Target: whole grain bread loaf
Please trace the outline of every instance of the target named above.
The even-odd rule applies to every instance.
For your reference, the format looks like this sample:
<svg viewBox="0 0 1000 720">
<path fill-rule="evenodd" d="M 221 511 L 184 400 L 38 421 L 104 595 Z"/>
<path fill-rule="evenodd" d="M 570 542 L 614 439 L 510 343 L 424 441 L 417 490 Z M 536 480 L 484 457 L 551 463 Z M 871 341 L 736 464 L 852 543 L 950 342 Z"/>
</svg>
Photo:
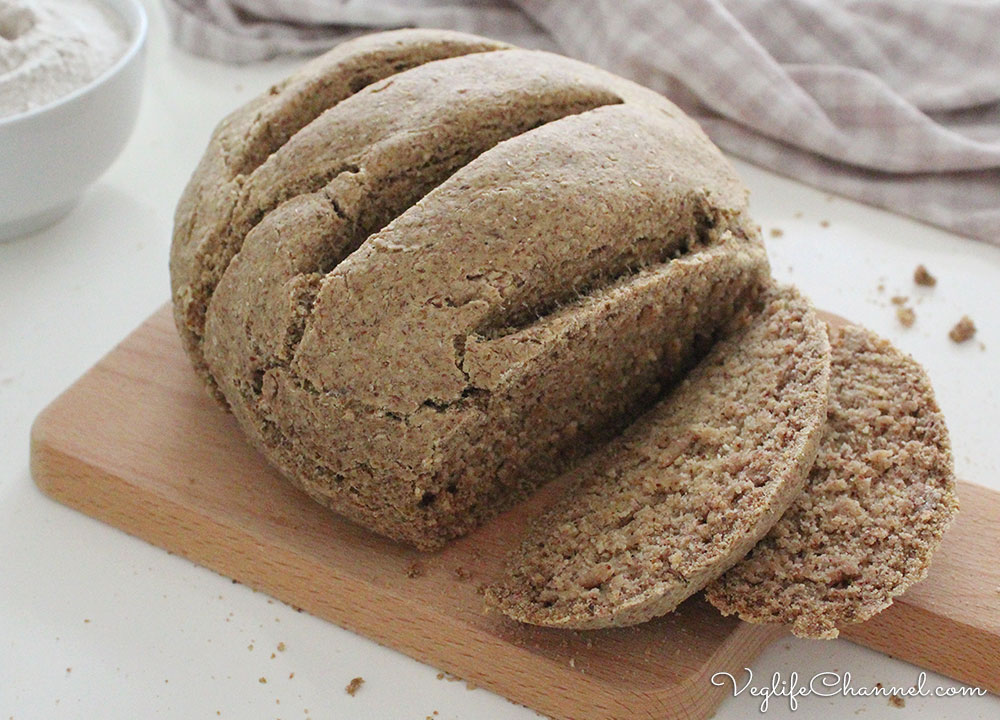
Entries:
<svg viewBox="0 0 1000 720">
<path fill-rule="evenodd" d="M 518 621 L 547 626 L 584 629 L 635 624 L 670 611 L 740 560 L 779 518 L 800 491 L 815 456 L 826 416 L 831 354 L 824 325 L 805 298 L 791 287 L 769 290 L 756 310 L 737 317 L 739 327 L 719 342 L 672 392 L 610 443 L 592 453 L 569 472 L 579 478 L 556 505 L 541 516 L 508 561 L 504 576 L 487 590 L 487 601 Z"/>
<path fill-rule="evenodd" d="M 958 508 L 948 432 L 925 372 L 915 361 L 869 330 L 849 326 L 830 330 L 832 353 L 831 390 L 827 425 L 806 488 L 771 531 L 746 558 L 706 589 L 706 598 L 725 614 L 737 614 L 746 621 L 786 623 L 797 636 L 816 638 L 835 638 L 843 625 L 864 621 L 889 606 L 895 597 L 926 575 L 931 557 Z"/>
<path fill-rule="evenodd" d="M 661 96 L 593 67 L 552 54 L 523 50 L 454 32 L 398 31 L 347 42 L 221 123 L 177 210 L 171 264 L 175 317 L 192 362 L 268 460 L 318 501 L 383 534 L 429 549 L 463 533 L 552 477 L 586 450 L 618 433 L 694 363 L 726 322 L 761 291 L 769 271 L 757 228 L 747 216 L 745 188 L 697 125 Z"/>
</svg>

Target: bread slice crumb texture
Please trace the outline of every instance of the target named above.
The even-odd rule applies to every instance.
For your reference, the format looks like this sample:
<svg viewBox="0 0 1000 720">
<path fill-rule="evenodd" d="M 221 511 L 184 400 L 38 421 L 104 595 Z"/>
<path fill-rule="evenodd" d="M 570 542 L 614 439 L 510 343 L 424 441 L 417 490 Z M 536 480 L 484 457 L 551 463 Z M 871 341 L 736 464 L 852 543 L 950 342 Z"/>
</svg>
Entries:
<svg viewBox="0 0 1000 720">
<path fill-rule="evenodd" d="M 829 346 L 825 330 L 808 301 L 791 287 L 771 289 L 754 312 L 748 312 L 670 394 L 610 443 L 589 456 L 571 471 L 580 477 L 560 502 L 541 516 L 508 563 L 504 576 L 487 590 L 487 600 L 513 619 L 532 624 L 581 629 L 631 625 L 668 612 L 732 566 L 772 527 L 802 487 L 816 453 L 825 417 L 830 370 Z"/>
<path fill-rule="evenodd" d="M 806 489 L 763 541 L 756 546 L 750 555 L 707 589 L 707 599 L 725 614 L 737 614 L 746 621 L 786 623 L 798 637 L 835 638 L 844 625 L 864 621 L 890 605 L 895 597 L 926 575 L 931 557 L 958 508 L 949 439 L 946 426 L 925 373 L 915 361 L 869 330 L 851 326 L 830 329 L 833 368 L 828 424 Z"/>
</svg>

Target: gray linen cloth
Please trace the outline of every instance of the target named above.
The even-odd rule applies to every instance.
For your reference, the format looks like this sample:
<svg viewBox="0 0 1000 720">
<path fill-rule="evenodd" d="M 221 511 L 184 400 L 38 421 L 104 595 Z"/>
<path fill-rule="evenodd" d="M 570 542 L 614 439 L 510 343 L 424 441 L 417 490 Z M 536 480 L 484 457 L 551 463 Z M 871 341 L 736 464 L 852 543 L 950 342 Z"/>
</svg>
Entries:
<svg viewBox="0 0 1000 720">
<path fill-rule="evenodd" d="M 664 93 L 699 121 L 715 142 L 729 153 L 811 185 L 1000 245 L 1000 0 L 542 0 L 163 0 L 175 42 L 191 52 L 229 62 L 250 62 L 288 53 L 315 53 L 362 32 L 401 27 L 441 27 L 488 35 L 524 46 L 557 51 L 604 67 Z"/>
</svg>

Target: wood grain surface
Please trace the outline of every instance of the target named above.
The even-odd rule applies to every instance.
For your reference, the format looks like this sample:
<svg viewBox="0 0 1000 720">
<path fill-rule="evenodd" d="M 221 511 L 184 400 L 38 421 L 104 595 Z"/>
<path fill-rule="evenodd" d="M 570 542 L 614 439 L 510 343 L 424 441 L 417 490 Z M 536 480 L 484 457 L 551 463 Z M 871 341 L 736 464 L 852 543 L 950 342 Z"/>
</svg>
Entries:
<svg viewBox="0 0 1000 720">
<path fill-rule="evenodd" d="M 37 485 L 54 499 L 286 602 L 550 716 L 569 719 L 707 718 L 730 689 L 710 683 L 711 674 L 725 670 L 736 674 L 785 631 L 779 627 L 752 625 L 721 616 L 697 595 L 670 615 L 634 628 L 579 632 L 531 628 L 484 612 L 480 587 L 498 574 L 502 558 L 529 518 L 559 495 L 554 483 L 525 503 L 436 554 L 423 554 L 379 537 L 332 514 L 283 481 L 243 439 L 233 420 L 202 391 L 181 349 L 167 306 L 163 307 L 41 413 L 32 428 L 32 472 Z M 990 559 L 1000 546 L 1000 494 L 969 484 L 960 485 L 961 513 L 936 557 L 929 576 L 879 616 L 846 632 L 850 639 L 980 687 L 1000 693 L 1000 564 Z"/>
</svg>

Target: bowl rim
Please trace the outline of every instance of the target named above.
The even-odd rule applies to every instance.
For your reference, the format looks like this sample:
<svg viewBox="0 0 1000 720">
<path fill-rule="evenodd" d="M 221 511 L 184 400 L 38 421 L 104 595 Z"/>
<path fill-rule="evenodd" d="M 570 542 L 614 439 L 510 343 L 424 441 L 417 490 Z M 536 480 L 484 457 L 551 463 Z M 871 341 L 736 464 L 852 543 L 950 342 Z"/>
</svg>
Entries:
<svg viewBox="0 0 1000 720">
<path fill-rule="evenodd" d="M 88 93 L 118 73 L 138 55 L 146 42 L 148 31 L 148 18 L 145 8 L 140 0 L 117 0 L 131 6 L 137 14 L 137 25 L 130 43 L 120 58 L 91 81 L 41 106 L 16 114 L 0 117 L 0 129 L 26 121 L 73 101 L 79 97 Z M 107 0 L 93 0 L 109 8 L 128 26 L 128 18 L 124 17 L 120 9 L 115 2 Z"/>
</svg>

